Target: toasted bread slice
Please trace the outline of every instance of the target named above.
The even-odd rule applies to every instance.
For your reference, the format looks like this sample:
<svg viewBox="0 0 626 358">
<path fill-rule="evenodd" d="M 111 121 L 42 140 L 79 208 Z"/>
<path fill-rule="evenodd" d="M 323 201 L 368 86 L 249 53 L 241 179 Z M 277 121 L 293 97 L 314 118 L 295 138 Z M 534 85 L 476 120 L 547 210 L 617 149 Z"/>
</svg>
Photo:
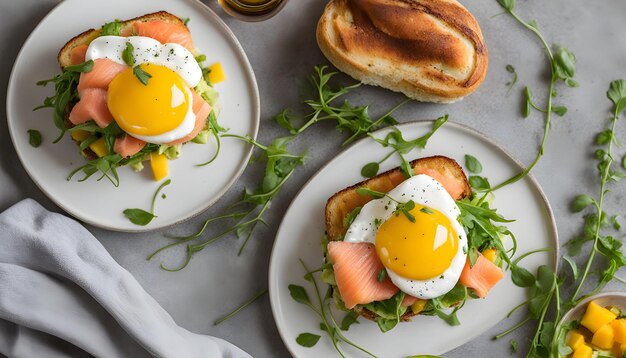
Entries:
<svg viewBox="0 0 626 358">
<path fill-rule="evenodd" d="M 369 196 L 359 195 L 355 190 L 365 186 L 375 191 L 388 192 L 394 188 L 406 179 L 399 168 L 395 168 L 369 179 L 360 182 L 338 192 L 328 199 L 325 210 L 326 232 L 328 240 L 332 241 L 341 240 L 348 228 L 345 224 L 345 217 L 357 207 L 362 206 L 374 198 Z M 410 162 L 415 174 L 427 174 L 439 181 L 449 181 L 445 186 L 449 193 L 451 185 L 455 187 L 453 198 L 457 200 L 471 196 L 472 190 L 466 176 L 460 165 L 453 159 L 443 156 L 433 156 L 414 160 Z M 368 319 L 373 320 L 378 316 L 364 308 L 355 308 L 354 311 Z M 404 321 L 415 315 L 410 309 L 400 318 Z"/>
<path fill-rule="evenodd" d="M 455 0 L 330 0 L 317 26 L 317 41 L 321 50 L 333 65 L 354 78 L 367 84 L 376 85 L 400 92 L 411 98 L 421 101 L 449 103 L 457 101 L 476 90 L 485 78 L 488 62 L 488 52 L 479 25 L 471 13 Z"/>
<path fill-rule="evenodd" d="M 72 65 L 72 50 L 79 46 L 87 45 L 94 39 L 100 35 L 101 29 L 89 29 L 69 40 L 60 50 L 57 58 L 59 65 L 63 68 Z M 120 32 L 123 34 L 132 34 L 132 24 L 135 22 L 146 22 L 154 20 L 159 20 L 171 23 L 178 23 L 183 24 L 183 21 L 178 17 L 166 11 L 159 11 L 120 22 L 122 27 Z"/>
</svg>

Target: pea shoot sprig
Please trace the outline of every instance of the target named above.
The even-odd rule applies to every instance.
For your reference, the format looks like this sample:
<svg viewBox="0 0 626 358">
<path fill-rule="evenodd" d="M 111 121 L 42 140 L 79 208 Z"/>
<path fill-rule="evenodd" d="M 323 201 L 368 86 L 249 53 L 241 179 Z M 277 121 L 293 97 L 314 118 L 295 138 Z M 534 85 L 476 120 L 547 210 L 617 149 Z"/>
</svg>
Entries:
<svg viewBox="0 0 626 358">
<path fill-rule="evenodd" d="M 606 229 L 620 230 L 617 216 L 610 216 L 604 209 L 606 202 L 610 183 L 617 182 L 626 177 L 626 173 L 616 167 L 614 148 L 618 143 L 615 132 L 619 116 L 626 108 L 626 81 L 619 80 L 611 82 L 607 95 L 613 104 L 612 115 L 607 128 L 596 135 L 595 144 L 598 148 L 594 152 L 599 178 L 598 197 L 594 198 L 587 194 L 581 194 L 575 197 L 571 204 L 571 211 L 580 212 L 589 208 L 593 210 L 584 215 L 582 235 L 570 240 L 566 244 L 570 255 L 578 256 L 583 245 L 592 242 L 591 249 L 581 271 L 572 257 L 564 256 L 564 263 L 571 268 L 571 278 L 562 271 L 558 276 L 548 266 L 540 266 L 536 276 L 524 272 L 516 278 L 513 271 L 513 281 L 517 286 L 529 288 L 529 299 L 514 309 L 527 306 L 528 316 L 510 329 L 494 337 L 498 339 L 503 337 L 532 320 L 538 323 L 526 357 L 555 357 L 567 356 L 572 350 L 565 344 L 566 326 L 557 333 L 556 328 L 561 316 L 562 311 L 571 308 L 583 299 L 600 291 L 605 285 L 613 280 L 618 269 L 626 266 L 626 256 L 623 252 L 621 241 L 606 233 Z M 590 289 L 587 282 L 597 255 L 603 256 L 606 260 L 599 272 L 598 281 Z M 573 292 L 568 299 L 564 299 L 563 284 L 570 279 Z M 549 307 L 555 307 L 554 314 L 548 314 Z M 522 255 L 519 260 L 528 255 Z"/>
<path fill-rule="evenodd" d="M 575 70 L 575 55 L 566 48 L 557 46 L 550 46 L 539 30 L 537 24 L 533 21 L 526 21 L 519 17 L 515 10 L 516 0 L 497 0 L 504 10 L 520 24 L 534 35 L 540 42 L 550 63 L 550 79 L 547 91 L 546 107 L 543 109 L 535 105 L 532 99 L 532 95 L 530 90 L 527 86 L 524 93 L 526 102 L 522 116 L 527 117 L 530 113 L 531 107 L 545 114 L 544 123 L 544 129 L 538 152 L 534 160 L 525 169 L 508 179 L 490 189 L 492 191 L 496 190 L 520 180 L 527 176 L 535 166 L 544 153 L 544 148 L 548 138 L 548 134 L 551 126 L 551 114 L 556 113 L 563 116 L 567 110 L 565 106 L 553 106 L 553 98 L 556 95 L 555 86 L 558 82 L 562 82 L 569 87 L 577 87 L 578 83 L 574 80 Z"/>
</svg>

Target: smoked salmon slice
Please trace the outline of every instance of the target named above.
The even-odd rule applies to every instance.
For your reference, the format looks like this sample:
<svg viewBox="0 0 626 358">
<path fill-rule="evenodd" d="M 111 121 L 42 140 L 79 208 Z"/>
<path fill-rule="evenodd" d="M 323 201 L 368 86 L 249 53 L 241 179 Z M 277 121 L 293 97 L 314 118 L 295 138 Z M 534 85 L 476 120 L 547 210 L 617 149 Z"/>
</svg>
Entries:
<svg viewBox="0 0 626 358">
<path fill-rule="evenodd" d="M 407 294 L 404 298 L 400 305 L 403 307 L 407 307 L 411 306 L 417 302 L 418 298 L 411 296 Z"/>
<path fill-rule="evenodd" d="M 167 145 L 174 145 L 184 143 L 189 141 L 196 137 L 200 131 L 202 131 L 206 124 L 206 120 L 208 116 L 211 111 L 211 106 L 199 95 L 195 91 L 191 91 L 192 93 L 192 97 L 193 105 L 192 109 L 196 116 L 196 119 L 194 129 L 186 136 L 174 141 L 167 143 Z"/>
<path fill-rule="evenodd" d="M 135 138 L 126 134 L 116 138 L 113 148 L 114 152 L 118 154 L 124 158 L 128 158 L 137 153 L 146 145 L 145 141 Z"/>
<path fill-rule="evenodd" d="M 194 47 L 189 29 L 183 23 L 172 23 L 159 20 L 152 20 L 147 22 L 137 21 L 133 25 L 135 32 L 138 36 L 144 36 L 154 38 L 163 44 L 168 43 L 176 43 L 183 46 L 193 53 Z"/>
<path fill-rule="evenodd" d="M 85 61 L 86 53 L 89 45 L 83 44 L 75 47 L 71 50 L 70 55 L 70 60 L 72 64 L 72 65 L 76 65 L 81 64 Z"/>
<path fill-rule="evenodd" d="M 377 281 L 380 270 L 384 267 L 377 254 L 374 245 L 370 243 L 355 243 L 339 241 L 333 241 L 328 243 L 328 253 L 333 263 L 333 267 L 338 288 L 346 308 L 351 309 L 358 304 L 366 304 L 376 301 L 380 301 L 388 299 L 395 295 L 399 290 L 387 277 L 381 282 Z"/>
<path fill-rule="evenodd" d="M 87 88 L 80 92 L 80 100 L 72 109 L 69 115 L 69 121 L 75 125 L 83 123 L 91 119 L 94 120 L 99 127 L 104 128 L 108 126 L 113 121 L 113 117 L 108 109 L 107 100 L 107 91 L 99 88 Z"/>
<path fill-rule="evenodd" d="M 414 170 L 415 174 L 424 174 L 430 176 L 442 185 L 450 195 L 450 196 L 456 200 L 462 197 L 462 195 L 465 189 L 462 182 L 453 177 L 445 175 L 438 171 L 434 169 L 428 168 L 423 168 L 417 169 Z"/>
<path fill-rule="evenodd" d="M 111 81 L 121 72 L 128 68 L 128 66 L 120 64 L 108 59 L 95 59 L 92 71 L 81 73 L 78 86 L 79 93 L 88 88 L 94 88 L 107 89 Z"/>
<path fill-rule="evenodd" d="M 499 281 L 504 277 L 503 270 L 482 255 L 479 255 L 474 265 L 470 268 L 469 257 L 460 276 L 459 282 L 465 286 L 473 289 L 478 296 L 482 298 L 485 298 L 490 289 Z"/>
</svg>

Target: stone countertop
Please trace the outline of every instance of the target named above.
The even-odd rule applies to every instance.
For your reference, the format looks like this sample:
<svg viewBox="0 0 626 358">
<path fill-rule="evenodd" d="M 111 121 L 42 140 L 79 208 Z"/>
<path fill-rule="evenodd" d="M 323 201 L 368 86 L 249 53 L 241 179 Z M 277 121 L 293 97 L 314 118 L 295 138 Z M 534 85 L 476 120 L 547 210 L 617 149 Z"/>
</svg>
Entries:
<svg viewBox="0 0 626 358">
<path fill-rule="evenodd" d="M 194 219 L 165 230 L 142 234 L 123 234 L 87 226 L 121 265 L 130 271 L 180 325 L 195 332 L 214 335 L 231 341 L 256 357 L 283 357 L 290 356 L 277 333 L 267 295 L 222 325 L 214 326 L 212 322 L 267 285 L 267 271 L 274 237 L 286 208 L 305 181 L 339 151 L 343 136 L 335 132 L 331 125 L 321 124 L 316 130 L 308 131 L 294 144 L 294 150 L 309 148 L 310 157 L 304 168 L 296 172 L 267 214 L 268 227 L 259 227 L 244 254 L 237 258 L 238 242 L 227 238 L 198 254 L 184 271 L 172 274 L 159 269 L 158 262 L 147 262 L 144 257 L 166 242 L 163 234 L 188 234 L 194 232 L 203 220 L 234 202 L 245 186 L 254 186 L 261 172 L 257 169 L 246 170 L 242 177 L 216 205 Z M 613 0 L 591 3 L 580 0 L 553 0 L 549 1 L 518 1 L 518 12 L 524 19 L 535 19 L 549 43 L 564 45 L 576 54 L 579 88 L 569 89 L 559 85 L 556 102 L 570 108 L 565 118 L 555 117 L 544 156 L 533 172 L 551 202 L 562 242 L 575 236 L 582 228 L 582 215 L 569 213 L 569 202 L 578 193 L 598 194 L 598 183 L 592 147 L 595 134 L 605 128 L 610 104 L 605 94 L 611 80 L 626 77 L 626 38 L 623 34 L 626 2 Z M 537 103 L 543 103 L 548 72 L 547 60 L 537 40 L 505 14 L 495 0 L 477 1 L 463 0 L 463 4 L 474 14 L 481 26 L 490 54 L 489 69 L 485 82 L 477 92 L 460 102 L 449 105 L 410 103 L 399 110 L 394 116 L 401 121 L 436 118 L 448 113 L 451 120 L 471 126 L 491 137 L 524 163 L 532 161 L 542 134 L 543 118 L 537 111 L 524 121 L 520 114 L 523 86 L 532 87 Z M 219 7 L 216 1 L 204 0 L 233 30 L 247 54 L 257 77 L 262 107 L 259 141 L 265 143 L 285 132 L 270 119 L 284 107 L 299 108 L 298 88 L 316 64 L 327 63 L 315 42 L 315 26 L 326 2 L 319 0 L 291 0 L 277 16 L 262 23 L 244 23 L 229 17 Z M 38 22 L 57 4 L 58 0 L 0 0 L 0 98 L 0 116 L 5 116 L 6 89 L 11 69 L 21 45 Z M 17 159 L 4 118 L 0 124 L 0 211 L 24 198 L 33 197 L 52 211 L 61 211 L 33 183 Z M 530 324 L 498 342 L 490 338 L 522 319 L 523 312 L 519 312 L 511 319 L 502 321 L 474 340 L 447 353 L 445 357 L 509 357 L 509 339 L 516 339 L 523 350 L 535 329 Z M 402 96 L 383 89 L 365 86 L 349 97 L 356 104 L 369 104 L 371 113 L 380 114 L 402 100 Z M 614 187 L 606 211 L 623 214 L 626 190 L 622 182 Z M 512 78 L 505 68 L 507 64 L 514 65 L 520 80 L 507 97 L 505 84 Z M 160 258 L 166 263 L 177 264 L 183 257 L 182 249 L 164 253 Z M 618 123 L 618 138 L 626 139 L 624 123 Z M 623 286 L 612 284 L 607 289 L 623 290 Z M 618 149 L 620 162 L 624 150 Z"/>
</svg>

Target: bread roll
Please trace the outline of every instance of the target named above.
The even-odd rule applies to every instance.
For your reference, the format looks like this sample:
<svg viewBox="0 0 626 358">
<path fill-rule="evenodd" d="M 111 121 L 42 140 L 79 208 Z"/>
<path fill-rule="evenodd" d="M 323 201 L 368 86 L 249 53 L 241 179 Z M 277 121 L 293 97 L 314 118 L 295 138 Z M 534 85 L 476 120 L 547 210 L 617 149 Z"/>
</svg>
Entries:
<svg viewBox="0 0 626 358">
<path fill-rule="evenodd" d="M 380 86 L 403 93 L 409 97 L 420 101 L 449 103 L 457 101 L 476 90 L 484 79 L 488 65 L 488 53 L 477 20 L 456 0 L 330 0 L 317 26 L 317 39 L 320 49 L 333 65 L 363 83 Z"/>
</svg>

